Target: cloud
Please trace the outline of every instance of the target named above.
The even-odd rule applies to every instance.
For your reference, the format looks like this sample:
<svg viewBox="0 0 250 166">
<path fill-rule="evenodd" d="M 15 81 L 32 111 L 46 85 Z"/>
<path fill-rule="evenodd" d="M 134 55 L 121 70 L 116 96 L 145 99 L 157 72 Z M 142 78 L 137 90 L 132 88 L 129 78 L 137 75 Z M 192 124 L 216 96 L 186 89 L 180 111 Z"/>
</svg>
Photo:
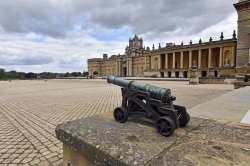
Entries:
<svg viewBox="0 0 250 166">
<path fill-rule="evenodd" d="M 124 49 L 128 42 L 128 38 L 133 36 L 136 33 L 143 38 L 146 46 L 158 45 L 159 42 L 164 46 L 166 42 L 174 42 L 180 44 L 182 40 L 186 43 L 192 40 L 195 44 L 201 37 L 203 41 L 207 41 L 210 36 L 217 40 L 220 36 L 220 32 L 224 32 L 225 38 L 231 38 L 232 31 L 236 29 L 237 21 L 237 15 L 233 5 L 238 0 L 174 0 L 159 0 L 155 1 L 147 0 L 63 0 L 26 0 L 4 1 L 0 1 L 0 67 L 10 70 L 41 72 L 46 71 L 60 72 L 81 71 L 87 69 L 87 59 L 92 58 L 101 57 L 103 53 L 113 54 L 124 53 Z"/>
<path fill-rule="evenodd" d="M 36 0 L 37 1 L 29 0 L 16 0 L 14 1 L 0 1 L 0 24 L 2 28 L 7 32 L 28 33 L 32 32 L 49 36 L 58 37 L 63 37 L 67 31 L 71 29 L 74 24 L 74 15 L 69 16 L 59 7 L 57 9 L 57 3 L 52 3 L 52 1 Z"/>
<path fill-rule="evenodd" d="M 87 35 L 79 35 L 76 31 L 72 31 L 70 40 L 69 38 L 61 39 L 49 37 L 43 37 L 43 42 L 34 42 L 34 39 L 42 37 L 40 35 L 30 34 L 25 35 L 17 34 L 13 35 L 7 34 L 0 36 L 0 68 L 4 68 L 8 70 L 15 70 L 28 72 L 30 71 L 37 72 L 41 72 L 45 71 L 50 72 L 65 72 L 82 71 L 87 69 L 87 59 L 94 57 L 98 57 L 102 56 L 102 53 L 114 54 L 118 52 L 123 52 L 125 45 L 122 41 L 116 41 L 107 44 L 106 42 L 97 40 L 91 36 Z M 109 50 L 113 47 L 112 51 Z M 91 45 L 88 47 L 85 45 Z"/>
<path fill-rule="evenodd" d="M 115 0 L 117 1 L 109 0 L 62 0 L 58 1 L 52 0 L 47 1 L 41 0 L 17 0 L 13 1 L 0 1 L 0 26 L 6 31 L 10 32 L 27 33 L 31 32 L 56 37 L 65 37 L 68 31 L 72 30 L 76 24 L 81 24 L 84 30 L 91 29 L 94 31 L 100 31 L 121 29 L 127 26 L 131 27 L 133 33 L 138 33 L 145 36 L 154 37 L 161 35 L 190 35 L 201 32 L 202 30 L 215 24 L 228 17 L 231 13 L 235 11 L 232 5 L 236 0 L 180 0 L 170 1 L 172 0 L 160 0 L 152 2 L 151 0 Z"/>
</svg>

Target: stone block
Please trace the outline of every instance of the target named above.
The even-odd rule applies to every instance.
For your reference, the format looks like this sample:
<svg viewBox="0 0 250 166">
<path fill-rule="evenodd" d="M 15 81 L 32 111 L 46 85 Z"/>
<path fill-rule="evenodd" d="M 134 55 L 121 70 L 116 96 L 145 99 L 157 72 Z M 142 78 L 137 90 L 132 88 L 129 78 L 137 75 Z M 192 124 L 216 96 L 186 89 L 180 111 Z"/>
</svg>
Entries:
<svg viewBox="0 0 250 166">
<path fill-rule="evenodd" d="M 223 165 L 250 163 L 249 146 L 249 136 L 250 132 L 249 127 L 240 126 L 237 124 L 233 124 L 226 121 L 216 121 L 197 118 L 192 118 L 189 124 L 184 128 L 177 129 L 173 135 L 169 137 L 164 137 L 157 132 L 153 124 L 149 121 L 130 118 L 128 122 L 122 124 L 115 122 L 111 114 L 106 115 L 100 115 L 84 119 L 73 121 L 58 125 L 56 129 L 57 138 L 63 142 L 64 154 L 64 165 L 103 165 L 101 166 L 110 165 L 171 165 L 199 165 L 212 163 L 213 164 L 217 163 Z"/>
</svg>

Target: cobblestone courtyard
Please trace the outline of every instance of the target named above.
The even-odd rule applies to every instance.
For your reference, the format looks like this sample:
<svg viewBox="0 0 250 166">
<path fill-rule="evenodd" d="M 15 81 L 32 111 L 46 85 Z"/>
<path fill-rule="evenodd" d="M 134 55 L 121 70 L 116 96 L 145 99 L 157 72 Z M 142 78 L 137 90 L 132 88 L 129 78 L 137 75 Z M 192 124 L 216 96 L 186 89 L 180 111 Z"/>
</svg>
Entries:
<svg viewBox="0 0 250 166">
<path fill-rule="evenodd" d="M 121 101 L 121 96 L 120 87 L 112 85 L 108 85 L 105 80 L 50 80 L 46 81 L 42 80 L 39 81 L 36 80 L 32 81 L 14 81 L 10 82 L 4 81 L 0 81 L 0 165 L 62 165 L 62 143 L 55 138 L 55 128 L 57 124 L 76 119 L 92 116 L 103 112 L 112 111 L 115 107 L 120 105 Z M 189 108 L 233 90 L 233 85 L 203 85 L 189 86 L 188 82 L 162 81 L 148 81 L 147 83 L 162 87 L 167 87 L 171 88 L 172 94 L 177 97 L 176 103 L 183 105 Z"/>
</svg>

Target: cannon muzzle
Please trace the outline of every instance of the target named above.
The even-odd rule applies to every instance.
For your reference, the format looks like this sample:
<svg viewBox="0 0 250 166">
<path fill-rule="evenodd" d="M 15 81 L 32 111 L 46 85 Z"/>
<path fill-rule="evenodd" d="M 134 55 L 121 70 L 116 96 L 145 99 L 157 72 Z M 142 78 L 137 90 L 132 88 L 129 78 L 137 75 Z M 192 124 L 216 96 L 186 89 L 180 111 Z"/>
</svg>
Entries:
<svg viewBox="0 0 250 166">
<path fill-rule="evenodd" d="M 171 90 L 166 88 L 162 88 L 147 84 L 141 83 L 136 82 L 131 80 L 127 80 L 120 78 L 112 76 L 110 76 L 107 78 L 107 82 L 116 85 L 129 89 L 133 89 L 145 92 L 147 92 L 150 94 L 151 98 L 162 101 L 162 103 L 169 103 L 175 100 L 176 98 L 173 96 L 171 96 Z"/>
</svg>

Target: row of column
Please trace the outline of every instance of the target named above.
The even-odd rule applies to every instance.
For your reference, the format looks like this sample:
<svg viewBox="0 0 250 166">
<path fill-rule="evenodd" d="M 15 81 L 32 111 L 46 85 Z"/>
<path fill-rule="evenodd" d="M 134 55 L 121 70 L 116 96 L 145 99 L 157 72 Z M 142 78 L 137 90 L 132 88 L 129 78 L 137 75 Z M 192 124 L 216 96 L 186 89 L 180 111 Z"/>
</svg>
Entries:
<svg viewBox="0 0 250 166">
<path fill-rule="evenodd" d="M 125 61 L 118 60 L 116 62 L 116 75 L 119 76 L 125 76 L 125 75 L 122 62 L 123 62 Z M 126 76 L 133 76 L 132 63 L 132 58 L 128 58 L 125 60 L 126 62 Z M 223 47 L 220 47 L 219 54 L 219 67 L 222 67 L 223 65 Z M 201 68 L 202 56 L 202 49 L 199 49 L 198 52 L 198 62 L 197 67 L 200 68 Z M 208 68 L 211 67 L 212 55 L 212 48 L 209 48 L 208 51 Z M 193 56 L 192 53 L 193 50 L 189 50 L 189 63 L 188 61 L 189 66 L 187 67 L 191 68 L 193 66 L 192 57 Z M 183 59 L 184 54 L 182 50 L 180 53 L 180 68 L 183 68 L 183 64 L 184 58 Z M 145 57 L 145 69 L 147 66 L 148 60 L 149 62 L 149 68 L 151 68 L 151 65 L 152 61 L 150 57 L 148 56 L 149 57 Z M 232 47 L 232 60 L 231 64 L 234 65 L 235 63 L 235 47 Z M 172 66 L 174 70 L 176 68 L 175 64 L 176 58 L 176 52 L 173 52 L 173 61 Z M 168 54 L 165 54 L 165 68 L 169 68 L 168 65 Z M 161 58 L 159 58 L 158 63 L 158 68 L 160 68 L 161 64 Z"/>
<path fill-rule="evenodd" d="M 220 47 L 219 56 L 219 67 L 222 67 L 223 65 L 223 47 Z M 208 66 L 207 66 L 208 68 L 211 67 L 212 53 L 212 48 L 209 48 L 208 55 Z M 201 61 L 202 49 L 199 49 L 198 52 L 198 66 L 196 67 L 201 68 Z M 189 53 L 189 68 L 191 68 L 193 64 L 192 59 L 192 50 L 190 50 Z M 235 59 L 234 57 L 235 53 L 235 49 L 233 46 L 232 51 L 232 63 L 230 64 L 234 65 L 235 63 L 234 59 Z M 183 68 L 183 50 L 180 55 L 180 68 Z M 175 63 L 176 59 L 175 54 L 175 52 L 173 52 L 173 60 L 172 58 L 173 62 L 172 64 L 173 66 L 171 67 L 176 68 Z M 165 65 L 167 69 L 168 67 L 168 54 L 166 54 L 165 61 Z M 160 61 L 159 64 L 160 66 Z"/>
<path fill-rule="evenodd" d="M 125 76 L 124 74 L 125 74 L 123 70 L 123 65 L 121 60 L 117 60 L 116 63 L 116 75 L 119 76 Z M 133 76 L 132 75 L 132 58 L 128 58 L 126 61 L 126 76 Z"/>
</svg>

